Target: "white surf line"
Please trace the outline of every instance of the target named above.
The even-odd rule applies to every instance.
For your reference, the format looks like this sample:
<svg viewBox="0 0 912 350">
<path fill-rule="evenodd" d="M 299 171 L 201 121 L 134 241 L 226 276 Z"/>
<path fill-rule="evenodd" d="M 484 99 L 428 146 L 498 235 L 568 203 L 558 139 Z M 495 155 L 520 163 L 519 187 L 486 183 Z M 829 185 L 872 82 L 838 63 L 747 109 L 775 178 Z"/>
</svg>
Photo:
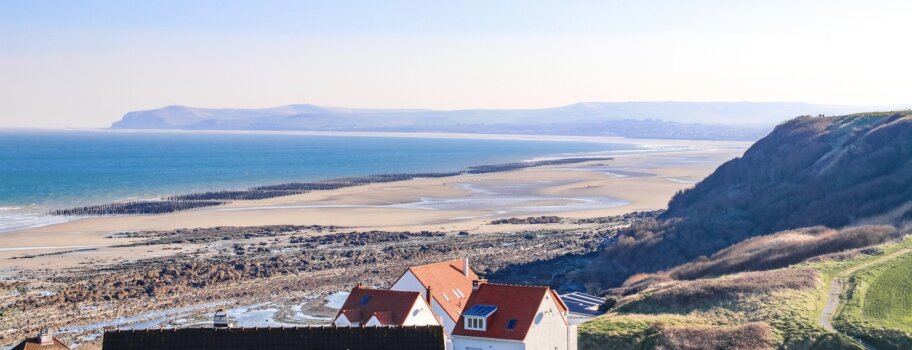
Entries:
<svg viewBox="0 0 912 350">
<path fill-rule="evenodd" d="M 100 247 L 103 245 L 79 245 L 75 246 L 38 246 L 22 247 L 4 248 L 0 248 L 0 251 L 13 251 L 34 250 L 39 250 L 62 249 L 68 249 L 89 248 Z"/>
<path fill-rule="evenodd" d="M 694 184 L 700 182 L 698 181 L 692 180 L 688 180 L 673 178 L 665 178 L 665 179 L 676 183 L 689 184 Z"/>
<path fill-rule="evenodd" d="M 213 211 L 239 211 L 262 210 L 285 209 L 297 209 L 320 208 L 380 208 L 389 207 L 386 205 L 347 205 L 339 204 L 337 205 L 329 204 L 323 205 L 296 205 L 274 206 L 245 207 L 210 209 Z"/>
</svg>

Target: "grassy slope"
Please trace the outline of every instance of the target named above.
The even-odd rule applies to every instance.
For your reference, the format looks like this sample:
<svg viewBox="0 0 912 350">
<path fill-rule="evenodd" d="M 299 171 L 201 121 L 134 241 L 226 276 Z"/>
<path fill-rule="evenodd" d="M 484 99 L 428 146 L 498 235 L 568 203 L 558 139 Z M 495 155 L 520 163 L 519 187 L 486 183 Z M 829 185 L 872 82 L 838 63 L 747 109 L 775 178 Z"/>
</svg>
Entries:
<svg viewBox="0 0 912 350">
<path fill-rule="evenodd" d="M 580 349 L 655 349 L 656 325 L 679 327 L 698 327 L 705 330 L 706 339 L 712 339 L 718 331 L 754 322 L 764 323 L 770 327 L 773 334 L 767 348 L 800 349 L 862 349 L 847 338 L 827 332 L 817 324 L 815 310 L 822 306 L 822 297 L 828 288 L 818 276 L 810 288 L 781 288 L 765 291 L 754 291 L 719 297 L 699 296 L 696 301 L 684 303 L 668 302 L 662 299 L 652 300 L 655 292 L 647 291 L 631 298 L 611 314 L 583 324 L 580 328 Z M 778 270 L 767 272 L 774 278 L 786 271 Z M 723 281 L 733 276 L 726 276 L 715 280 Z M 768 282 L 761 282 L 757 285 L 762 285 Z"/>
<path fill-rule="evenodd" d="M 834 326 L 839 330 L 864 340 L 879 349 L 912 349 L 912 254 L 907 254 L 900 257 L 858 271 L 849 279 L 847 301 L 834 320 Z M 912 238 L 899 244 L 887 247 L 887 253 L 906 248 L 912 248 Z"/>
<path fill-rule="evenodd" d="M 745 293 L 716 297 L 701 295 L 695 302 L 684 303 L 668 302 L 669 298 L 655 298 L 660 294 L 682 295 L 693 282 L 672 282 L 677 286 L 657 290 L 652 288 L 633 296 L 625 297 L 614 312 L 581 325 L 580 330 L 580 349 L 655 349 L 656 326 L 720 328 L 742 325 L 751 322 L 765 323 L 773 329 L 774 337 L 771 347 L 785 349 L 863 349 L 860 345 L 846 337 L 828 332 L 817 323 L 825 303 L 831 281 L 853 267 L 876 260 L 886 255 L 912 246 L 912 238 L 902 242 L 880 246 L 871 256 L 863 254 L 845 259 L 825 259 L 761 273 L 786 278 L 791 271 L 810 269 L 815 272 L 813 286 L 809 288 L 781 288 L 749 290 Z M 911 348 L 908 342 L 897 346 L 889 346 L 879 338 L 910 339 L 912 307 L 912 255 L 860 271 L 848 304 L 834 322 L 837 328 L 855 336 L 862 334 L 874 334 L 878 337 L 861 337 L 880 349 Z M 706 280 L 702 283 L 717 284 L 746 275 L 742 273 Z M 872 284 L 876 290 L 876 299 L 864 301 L 864 293 Z M 769 284 L 768 280 L 752 284 Z M 905 308 L 900 310 L 892 310 L 896 307 Z M 872 317 L 883 321 L 872 321 Z M 865 318 L 858 317 L 866 312 Z"/>
</svg>

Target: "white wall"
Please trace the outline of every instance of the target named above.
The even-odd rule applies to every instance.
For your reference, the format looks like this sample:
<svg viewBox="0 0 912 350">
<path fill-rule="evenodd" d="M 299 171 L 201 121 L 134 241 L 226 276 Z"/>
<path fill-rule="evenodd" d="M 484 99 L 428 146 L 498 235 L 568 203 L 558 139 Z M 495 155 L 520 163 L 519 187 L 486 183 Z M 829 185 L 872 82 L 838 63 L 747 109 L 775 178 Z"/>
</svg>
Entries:
<svg viewBox="0 0 912 350">
<path fill-rule="evenodd" d="M 402 326 L 412 326 L 435 325 L 440 325 L 436 317 L 427 304 L 423 299 L 416 299 L 416 300 Z"/>
<path fill-rule="evenodd" d="M 526 350 L 568 350 L 568 326 L 556 302 L 550 293 L 547 293 L 536 313 L 535 320 L 540 322 L 533 321 L 525 340 Z"/>
<path fill-rule="evenodd" d="M 376 327 L 383 326 L 383 324 L 378 320 L 376 316 L 372 316 L 365 324 L 364 326 L 367 327 Z"/>
<path fill-rule="evenodd" d="M 578 336 L 578 326 L 576 325 L 571 324 L 568 328 L 568 350 L 578 350 L 578 344 L 577 346 Z"/>
<path fill-rule="evenodd" d="M 452 336 L 453 342 L 453 350 L 471 350 L 475 349 L 488 350 L 522 350 L 526 349 L 525 345 L 519 341 L 502 340 L 494 339 L 459 336 Z"/>
<path fill-rule="evenodd" d="M 444 329 L 447 335 L 451 335 L 454 328 L 456 324 L 456 321 L 450 318 L 448 314 L 437 301 L 436 299 L 432 299 L 432 310 L 441 322 Z"/>
<path fill-rule="evenodd" d="M 334 320 L 333 324 L 336 326 L 341 327 L 352 326 L 352 324 L 347 318 L 345 315 L 340 313 L 338 317 Z"/>
<path fill-rule="evenodd" d="M 423 284 L 414 275 L 411 271 L 406 271 L 394 284 L 389 290 L 404 291 L 415 291 L 421 293 L 422 297 L 426 299 L 427 297 L 426 293 L 427 291 Z M 431 309 L 441 325 L 442 325 L 447 335 L 451 335 L 454 328 L 456 320 L 451 319 L 444 309 L 437 303 L 436 299 L 432 299 L 431 305 Z M 437 293 L 433 289 L 431 293 Z"/>
</svg>

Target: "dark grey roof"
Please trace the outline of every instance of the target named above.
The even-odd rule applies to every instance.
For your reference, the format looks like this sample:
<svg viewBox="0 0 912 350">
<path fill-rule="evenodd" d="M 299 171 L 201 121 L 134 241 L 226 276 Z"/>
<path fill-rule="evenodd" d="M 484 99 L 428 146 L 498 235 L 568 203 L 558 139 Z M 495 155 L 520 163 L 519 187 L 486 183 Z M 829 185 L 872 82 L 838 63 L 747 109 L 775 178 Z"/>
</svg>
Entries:
<svg viewBox="0 0 912 350">
<path fill-rule="evenodd" d="M 320 350 L 388 350 L 413 349 L 444 350 L 444 334 L 441 326 L 418 326 L 416 327 L 300 327 L 278 328 L 230 328 L 226 329 L 202 328 L 132 330 L 117 330 L 105 332 L 102 346 L 103 350 L 116 350 L 127 349 L 134 350 L 157 349 L 163 350 L 182 349 L 242 350 L 253 349 L 297 349 Z"/>
<path fill-rule="evenodd" d="M 594 316 L 602 314 L 603 312 L 598 311 L 598 307 L 605 302 L 605 298 L 579 292 L 571 292 L 560 296 L 561 298 L 567 306 L 570 312 L 580 314 Z"/>
</svg>

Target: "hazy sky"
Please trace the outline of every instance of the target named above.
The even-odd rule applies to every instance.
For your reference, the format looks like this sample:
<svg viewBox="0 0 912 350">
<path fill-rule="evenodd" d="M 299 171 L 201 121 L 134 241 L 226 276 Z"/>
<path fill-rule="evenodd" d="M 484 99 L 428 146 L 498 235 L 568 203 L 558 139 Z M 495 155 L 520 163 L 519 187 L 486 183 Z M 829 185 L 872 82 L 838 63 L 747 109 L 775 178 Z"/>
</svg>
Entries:
<svg viewBox="0 0 912 350">
<path fill-rule="evenodd" d="M 671 100 L 694 101 L 800 101 L 843 104 L 912 104 L 912 26 L 907 18 L 912 11 L 912 1 L 684 1 L 338 1 L 80 1 L 0 0 L 0 127 L 107 126 L 128 111 L 176 104 L 209 107 L 262 107 L 299 103 L 355 107 L 489 108 L 548 107 L 584 101 Z"/>
</svg>

